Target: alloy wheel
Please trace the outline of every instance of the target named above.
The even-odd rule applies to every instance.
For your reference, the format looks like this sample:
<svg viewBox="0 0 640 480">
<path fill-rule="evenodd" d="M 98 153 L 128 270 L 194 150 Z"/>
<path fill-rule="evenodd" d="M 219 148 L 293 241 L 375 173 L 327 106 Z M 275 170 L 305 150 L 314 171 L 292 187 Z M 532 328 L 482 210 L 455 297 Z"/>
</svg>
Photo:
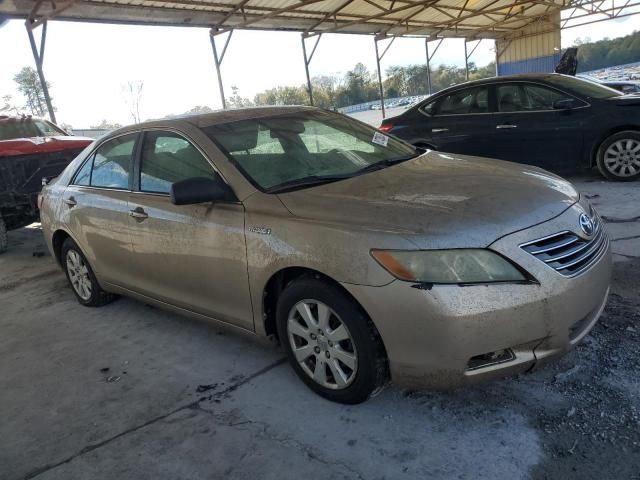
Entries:
<svg viewBox="0 0 640 480">
<path fill-rule="evenodd" d="M 68 250 L 66 257 L 66 266 L 70 281 L 74 290 L 82 300 L 87 301 L 91 298 L 92 292 L 92 285 L 88 268 L 82 257 L 74 250 Z"/>
<path fill-rule="evenodd" d="M 640 173 L 640 141 L 631 138 L 623 139 L 613 142 L 607 149 L 604 155 L 604 164 L 608 171 L 614 175 L 620 177 L 629 177 Z"/>
<path fill-rule="evenodd" d="M 345 388 L 351 384 L 356 376 L 358 366 L 356 349 L 351 335 L 347 327 L 337 314 L 325 304 L 316 300 L 302 300 L 294 305 L 288 316 L 287 323 L 287 332 L 292 351 L 297 361 L 304 372 L 318 384 L 326 388 L 337 390 Z"/>
</svg>

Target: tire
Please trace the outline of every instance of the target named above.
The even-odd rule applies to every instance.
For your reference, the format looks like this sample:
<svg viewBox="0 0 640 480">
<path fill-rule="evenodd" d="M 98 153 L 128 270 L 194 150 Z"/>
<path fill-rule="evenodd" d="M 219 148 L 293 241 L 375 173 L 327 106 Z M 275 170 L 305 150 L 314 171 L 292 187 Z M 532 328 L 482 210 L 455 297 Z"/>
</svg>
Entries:
<svg viewBox="0 0 640 480">
<path fill-rule="evenodd" d="M 96 307 L 105 305 L 116 299 L 115 295 L 104 291 L 100 286 L 86 258 L 78 246 L 71 238 L 67 238 L 62 245 L 61 254 L 61 262 L 71 288 L 80 304 L 89 307 Z"/>
<path fill-rule="evenodd" d="M 630 130 L 617 133 L 607 138 L 600 146 L 598 150 L 596 160 L 599 171 L 606 179 L 617 181 L 631 181 L 640 178 L 640 132 Z"/>
<path fill-rule="evenodd" d="M 8 249 L 8 237 L 6 224 L 1 216 L 0 217 L 0 254 L 4 252 Z"/>
<path fill-rule="evenodd" d="M 381 391 L 388 377 L 386 354 L 381 340 L 371 321 L 358 305 L 341 290 L 330 282 L 308 276 L 300 278 L 288 284 L 278 299 L 276 315 L 279 339 L 295 372 L 309 388 L 324 398 L 344 404 L 359 404 Z M 327 321 L 318 322 L 321 317 Z M 319 381 L 324 377 L 324 382 Z"/>
</svg>

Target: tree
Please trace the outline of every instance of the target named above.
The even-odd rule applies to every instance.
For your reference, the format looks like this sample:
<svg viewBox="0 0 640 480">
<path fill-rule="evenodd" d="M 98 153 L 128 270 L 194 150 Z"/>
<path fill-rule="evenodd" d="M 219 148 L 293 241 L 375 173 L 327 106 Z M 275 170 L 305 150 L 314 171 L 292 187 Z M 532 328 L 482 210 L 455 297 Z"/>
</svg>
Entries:
<svg viewBox="0 0 640 480">
<path fill-rule="evenodd" d="M 250 99 L 242 97 L 239 93 L 239 90 L 237 86 L 232 86 L 231 88 L 232 92 L 232 96 L 226 99 L 227 104 L 232 108 L 240 108 L 250 106 L 254 105 L 253 104 Z"/>
<path fill-rule="evenodd" d="M 213 109 L 205 105 L 198 105 L 185 112 L 185 114 L 201 114 L 210 113 L 214 111 Z"/>
<path fill-rule="evenodd" d="M 14 75 L 14 80 L 17 84 L 17 89 L 24 97 L 26 101 L 24 108 L 29 111 L 32 115 L 44 117 L 47 111 L 46 101 L 42 87 L 37 73 L 35 69 L 31 67 L 23 67 L 18 74 Z M 47 81 L 47 86 L 50 91 L 51 85 Z"/>
<path fill-rule="evenodd" d="M 142 98 L 142 94 L 144 85 L 143 81 L 129 81 L 127 84 L 122 86 L 122 91 L 134 124 L 140 123 L 141 119 L 140 112 L 140 106 Z"/>
<path fill-rule="evenodd" d="M 114 122 L 110 122 L 105 119 L 103 119 L 100 123 L 93 125 L 89 127 L 93 129 L 110 130 L 114 130 L 122 127 L 122 125 L 118 123 Z"/>
<path fill-rule="evenodd" d="M 11 95 L 4 95 L 0 104 L 0 112 L 8 113 L 12 113 L 16 115 L 20 115 L 20 109 L 13 103 L 13 99 Z"/>
</svg>

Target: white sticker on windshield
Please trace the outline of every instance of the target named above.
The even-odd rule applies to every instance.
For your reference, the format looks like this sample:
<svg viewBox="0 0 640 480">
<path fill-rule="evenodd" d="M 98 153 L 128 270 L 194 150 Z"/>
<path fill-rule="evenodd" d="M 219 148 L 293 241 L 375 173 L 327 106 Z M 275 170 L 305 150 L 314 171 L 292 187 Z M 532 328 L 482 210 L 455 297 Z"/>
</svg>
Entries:
<svg viewBox="0 0 640 480">
<path fill-rule="evenodd" d="M 389 138 L 389 137 L 377 131 L 374 134 L 372 141 L 374 143 L 383 146 L 387 146 Z"/>
</svg>

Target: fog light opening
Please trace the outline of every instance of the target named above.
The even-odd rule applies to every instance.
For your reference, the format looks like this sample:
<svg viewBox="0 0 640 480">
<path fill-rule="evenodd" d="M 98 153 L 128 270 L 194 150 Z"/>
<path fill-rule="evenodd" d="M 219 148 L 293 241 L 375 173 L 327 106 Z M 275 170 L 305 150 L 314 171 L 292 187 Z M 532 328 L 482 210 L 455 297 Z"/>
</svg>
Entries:
<svg viewBox="0 0 640 480">
<path fill-rule="evenodd" d="M 468 362 L 467 367 L 467 371 L 475 370 L 502 363 L 511 361 L 515 359 L 515 355 L 511 349 L 504 349 L 483 354 L 472 357 Z"/>
</svg>

